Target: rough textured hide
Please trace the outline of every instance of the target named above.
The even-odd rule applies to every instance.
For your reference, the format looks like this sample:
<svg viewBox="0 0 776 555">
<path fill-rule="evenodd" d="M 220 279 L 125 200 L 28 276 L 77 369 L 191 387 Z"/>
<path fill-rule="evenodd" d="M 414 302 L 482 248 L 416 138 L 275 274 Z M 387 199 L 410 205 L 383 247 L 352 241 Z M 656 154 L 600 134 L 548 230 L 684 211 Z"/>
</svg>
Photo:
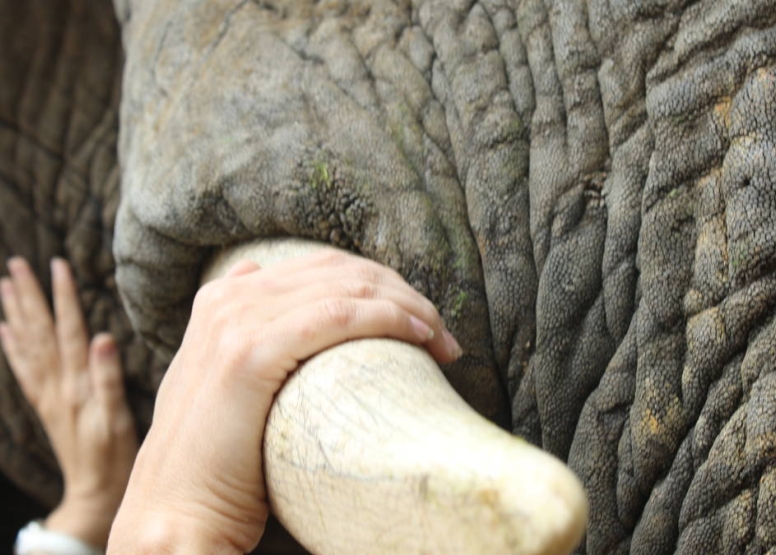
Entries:
<svg viewBox="0 0 776 555">
<path fill-rule="evenodd" d="M 113 228 L 119 201 L 119 175 L 116 159 L 122 56 L 119 32 L 110 3 L 72 2 L 18 2 L 0 1 L 0 206 L 0 261 L 17 254 L 28 258 L 48 290 L 49 286 L 48 261 L 55 256 L 63 256 L 72 261 L 88 323 L 92 330 L 108 330 L 116 336 L 122 348 L 133 405 L 143 428 L 150 420 L 154 392 L 163 367 L 133 331 L 118 299 L 114 275 L 115 266 L 112 254 Z M 26 405 L 7 367 L 5 357 L 0 357 L 0 468 L 29 493 L 50 507 L 62 493 L 59 472 L 43 431 Z"/>
<path fill-rule="evenodd" d="M 590 529 L 582 553 L 770 553 L 776 550 L 776 187 L 776 12 L 772 0 L 523 0 L 305 1 L 189 0 L 148 2 L 116 1 L 126 53 L 121 109 L 122 196 L 114 243 L 121 292 L 131 319 L 166 361 L 180 339 L 201 265 L 213 248 L 258 236 L 298 235 L 337 244 L 392 265 L 435 301 L 469 353 L 463 364 L 445 369 L 453 384 L 482 412 L 502 421 L 511 401 L 512 429 L 566 459 L 587 485 L 591 503 Z M 5 2 L 0 41 L 0 206 L 0 248 L 31 256 L 41 270 L 51 254 L 74 256 L 88 311 L 97 328 L 111 317 L 127 342 L 135 341 L 116 300 L 109 249 L 117 192 L 114 160 L 119 49 L 108 6 L 76 1 L 47 4 Z M 2 367 L 0 467 L 22 482 L 21 465 L 30 465 L 29 489 L 43 495 L 56 472 L 43 440 Z M 159 375 L 147 358 L 129 362 L 136 400 L 153 390 Z"/>
<path fill-rule="evenodd" d="M 45 288 L 49 289 L 48 262 L 52 256 L 64 256 L 72 263 L 90 329 L 112 332 L 121 346 L 129 394 L 141 434 L 150 424 L 154 394 L 166 364 L 135 334 L 122 307 L 115 284 L 112 248 L 114 223 L 119 201 L 119 173 L 117 161 L 118 111 L 123 61 L 119 28 L 110 2 L 64 1 L 19 2 L 0 0 L 0 199 L 0 261 L 17 254 L 30 259 Z M 0 357 L 0 470 L 43 506 L 21 499 L 15 488 L 0 480 L 0 497 L 5 509 L 15 511 L 3 531 L 1 550 L 11 552 L 14 532 L 28 519 L 42 517 L 61 498 L 61 476 L 45 435 L 10 374 L 5 357 Z M 273 520 L 258 552 L 279 555 L 305 553 Z"/>
<path fill-rule="evenodd" d="M 262 236 L 287 235 L 315 238 L 352 249 L 394 267 L 439 305 L 452 331 L 459 332 L 466 356 L 446 372 L 451 382 L 476 409 L 505 425 L 509 419 L 505 392 L 495 369 L 485 288 L 475 239 L 467 219 L 467 193 L 485 209 L 484 189 L 504 188 L 506 176 L 494 175 L 491 183 L 477 178 L 471 192 L 460 187 L 455 146 L 445 127 L 445 111 L 419 70 L 402 52 L 431 47 L 421 31 L 399 43 L 410 13 L 392 5 L 314 6 L 292 1 L 280 11 L 251 2 L 139 3 L 125 24 L 124 36 L 127 58 L 121 115 L 122 205 L 118 216 L 115 249 L 123 297 L 136 326 L 160 351 L 170 357 L 182 337 L 202 263 L 214 247 Z M 493 157 L 504 155 L 477 143 L 459 146 L 481 167 L 501 168 Z"/>
</svg>

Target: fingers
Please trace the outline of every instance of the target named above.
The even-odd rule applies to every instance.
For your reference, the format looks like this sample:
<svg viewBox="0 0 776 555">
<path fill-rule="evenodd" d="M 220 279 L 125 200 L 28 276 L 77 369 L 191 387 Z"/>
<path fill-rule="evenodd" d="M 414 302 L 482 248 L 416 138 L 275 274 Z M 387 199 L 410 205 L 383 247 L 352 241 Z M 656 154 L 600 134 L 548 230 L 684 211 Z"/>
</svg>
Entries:
<svg viewBox="0 0 776 555">
<path fill-rule="evenodd" d="M 89 368 L 92 390 L 99 405 L 103 407 L 107 413 L 114 415 L 126 406 L 120 359 L 115 342 L 110 334 L 103 333 L 95 336 L 91 343 L 89 354 Z"/>
<path fill-rule="evenodd" d="M 248 359 L 254 368 L 273 369 L 277 368 L 285 372 L 291 371 L 302 361 L 326 349 L 349 340 L 365 338 L 391 338 L 419 345 L 428 341 L 430 327 L 398 304 L 388 300 L 329 298 L 292 310 L 274 321 L 261 342 L 257 343 Z M 450 362 L 458 357 L 460 350 L 441 348 L 432 354 L 440 362 Z M 286 375 L 265 376 L 273 381 L 282 382 Z"/>
<path fill-rule="evenodd" d="M 0 343 L 8 359 L 10 368 L 16 379 L 22 391 L 33 405 L 37 400 L 37 389 L 35 386 L 40 380 L 40 376 L 34 371 L 37 367 L 23 364 L 23 356 L 21 352 L 19 343 L 8 323 L 2 322 L 0 325 Z"/>
<path fill-rule="evenodd" d="M 19 323 L 30 329 L 36 335 L 41 335 L 51 330 L 53 326 L 53 322 L 46 299 L 35 276 L 27 262 L 18 256 L 8 260 L 8 267 L 12 278 L 13 286 L 18 302 L 20 317 Z"/>
<path fill-rule="evenodd" d="M 261 273 L 242 278 L 260 284 L 269 292 L 276 295 L 297 291 L 302 287 L 315 283 L 335 282 L 344 278 L 353 278 L 365 280 L 377 284 L 392 284 L 397 287 L 411 288 L 399 274 L 392 269 L 373 261 L 334 249 L 325 249 L 320 252 L 305 256 L 286 260 L 264 269 Z"/>
<path fill-rule="evenodd" d="M 421 341 L 435 359 L 446 362 L 460 357 L 460 347 L 445 328 L 439 313 L 431 302 L 405 283 L 394 284 L 392 280 L 380 285 L 365 280 L 355 279 L 341 279 L 333 281 L 325 281 L 301 288 L 295 291 L 270 300 L 265 308 L 274 312 L 294 310 L 299 307 L 310 305 L 327 298 L 334 299 L 357 299 L 390 301 L 410 315 L 418 329 L 423 330 Z"/>
<path fill-rule="evenodd" d="M 0 281 L 0 298 L 2 299 L 3 311 L 10 327 L 17 330 L 23 326 L 23 316 L 21 307 L 11 279 L 3 277 Z"/>
<path fill-rule="evenodd" d="M 12 371 L 26 395 L 31 391 L 31 386 L 37 380 L 38 376 L 32 375 L 35 368 L 25 364 L 22 349 L 22 345 L 19 341 L 18 335 L 23 329 L 23 318 L 18 300 L 11 280 L 3 277 L 0 281 L 0 296 L 7 322 L 0 323 L 0 343 L 8 359 Z"/>
<path fill-rule="evenodd" d="M 26 397 L 34 406 L 37 402 L 47 368 L 39 362 L 45 359 L 51 352 L 54 340 L 48 335 L 52 332 L 48 307 L 43 299 L 44 313 L 42 318 L 35 314 L 28 318 L 22 305 L 22 291 L 42 296 L 36 280 L 25 260 L 16 258 L 9 261 L 8 265 L 13 277 L 0 279 L 0 296 L 7 321 L 0 326 L 0 338 L 12 372 Z"/>
<path fill-rule="evenodd" d="M 319 253 L 282 262 L 258 272 L 257 265 L 244 261 L 233 266 L 225 277 L 237 278 L 226 282 L 212 291 L 211 302 L 221 307 L 231 299 L 237 301 L 243 311 L 256 309 L 259 320 L 270 321 L 296 311 L 303 315 L 318 303 L 327 302 L 333 305 L 362 300 L 376 301 L 371 307 L 382 306 L 384 316 L 387 310 L 403 312 L 401 321 L 394 319 L 393 324 L 399 327 L 390 331 L 383 326 L 391 320 L 368 318 L 353 318 L 357 322 L 364 322 L 364 327 L 357 323 L 358 331 L 344 329 L 348 333 L 354 333 L 353 337 L 385 336 L 398 338 L 424 345 L 438 362 L 449 362 L 460 357 L 462 353 L 459 344 L 446 329 L 438 312 L 432 303 L 408 284 L 393 270 L 372 261 L 331 249 Z M 328 343 L 325 333 L 321 333 L 321 339 Z M 342 342 L 350 337 L 339 337 Z"/>
<path fill-rule="evenodd" d="M 0 322 L 0 342 L 2 345 L 4 351 L 11 357 L 15 356 L 18 347 L 9 325 L 5 322 Z"/>
<path fill-rule="evenodd" d="M 52 274 L 52 283 L 55 313 L 56 333 L 64 372 L 76 372 L 85 370 L 88 365 L 88 337 L 80 307 L 77 290 L 69 266 L 64 260 L 54 259 L 51 264 Z"/>
</svg>

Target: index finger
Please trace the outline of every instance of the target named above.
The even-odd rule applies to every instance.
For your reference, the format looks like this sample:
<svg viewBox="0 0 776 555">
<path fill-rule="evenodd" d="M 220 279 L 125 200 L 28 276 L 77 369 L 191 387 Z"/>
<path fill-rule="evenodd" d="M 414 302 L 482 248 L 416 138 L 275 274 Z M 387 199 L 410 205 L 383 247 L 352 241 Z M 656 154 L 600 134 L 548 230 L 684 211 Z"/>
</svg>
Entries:
<svg viewBox="0 0 776 555">
<path fill-rule="evenodd" d="M 11 278 L 0 278 L 0 301 L 1 299 L 4 314 L 9 326 L 17 331 L 23 326 L 24 320 L 15 289 Z"/>
<path fill-rule="evenodd" d="M 65 372 L 74 372 L 83 371 L 88 368 L 88 337 L 74 280 L 68 264 L 63 259 L 53 259 L 51 264 L 54 302 L 56 321 L 56 332 L 61 359 Z"/>
<path fill-rule="evenodd" d="M 20 257 L 13 257 L 8 262 L 8 267 L 11 275 L 22 324 L 20 327 L 29 327 L 35 332 L 41 332 L 50 331 L 53 326 L 53 322 L 48 303 L 32 270 L 26 260 Z"/>
</svg>

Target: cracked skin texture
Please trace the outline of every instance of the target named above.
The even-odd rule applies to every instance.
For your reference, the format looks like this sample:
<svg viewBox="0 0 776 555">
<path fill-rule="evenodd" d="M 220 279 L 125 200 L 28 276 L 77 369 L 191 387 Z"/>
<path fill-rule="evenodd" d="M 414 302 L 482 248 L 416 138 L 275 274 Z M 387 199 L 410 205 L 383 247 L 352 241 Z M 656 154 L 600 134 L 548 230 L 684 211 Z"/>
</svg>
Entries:
<svg viewBox="0 0 776 555">
<path fill-rule="evenodd" d="M 116 1 L 116 24 L 110 3 L 75 1 L 17 3 L 4 0 L 0 46 L 0 255 L 22 254 L 32 259 L 42 276 L 49 256 L 67 255 L 74 263 L 91 327 L 110 328 L 127 347 L 128 380 L 140 427 L 147 425 L 153 390 L 182 333 L 202 263 L 215 248 L 260 236 L 291 235 L 323 240 L 389 264 L 435 301 L 468 353 L 462 363 L 444 369 L 451 382 L 479 411 L 512 429 L 567 461 L 586 486 L 592 507 L 587 537 L 579 553 L 775 553 L 776 549 L 776 13 L 770 1 L 589 0 L 373 1 Z M 57 497 L 57 474 L 44 438 L 3 365 L 0 392 L 0 467 L 27 491 L 50 503 Z M 154 354 L 137 339 L 145 336 Z"/>
</svg>

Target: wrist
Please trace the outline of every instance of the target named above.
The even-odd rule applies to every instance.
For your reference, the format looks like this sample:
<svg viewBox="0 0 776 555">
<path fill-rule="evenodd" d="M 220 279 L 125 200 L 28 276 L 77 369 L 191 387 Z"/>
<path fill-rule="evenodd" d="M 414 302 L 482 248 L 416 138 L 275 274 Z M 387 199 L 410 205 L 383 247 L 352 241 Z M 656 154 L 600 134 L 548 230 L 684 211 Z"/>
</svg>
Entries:
<svg viewBox="0 0 776 555">
<path fill-rule="evenodd" d="M 243 552 L 217 535 L 210 533 L 211 528 L 208 524 L 166 513 L 149 511 L 142 519 L 135 519 L 128 515 L 120 516 L 110 535 L 106 555 L 122 555 L 126 554 L 139 555 L 176 555 L 180 554 L 195 555 L 243 555 Z M 122 525 L 125 521 L 127 526 Z"/>
<path fill-rule="evenodd" d="M 65 500 L 44 520 L 44 527 L 48 530 L 70 536 L 97 548 L 104 549 L 106 545 L 114 513 L 105 511 L 86 503 L 69 500 Z"/>
<path fill-rule="evenodd" d="M 190 552 L 200 552 L 197 545 L 209 546 L 202 552 L 223 553 L 249 553 L 255 548 L 264 532 L 268 510 L 263 491 L 255 492 L 245 488 L 236 488 L 229 484 L 226 492 L 222 484 L 211 481 L 209 476 L 219 473 L 203 469 L 217 467 L 207 459 L 191 464 L 198 457 L 183 458 L 178 454 L 187 452 L 184 446 L 171 447 L 172 442 L 184 434 L 181 430 L 173 440 L 161 433 L 154 422 L 138 454 L 110 539 L 112 546 L 115 538 L 132 541 L 138 525 L 143 524 L 145 542 L 155 546 L 180 545 L 182 541 L 191 543 Z M 185 553 L 186 549 L 172 551 L 159 549 L 160 553 Z M 261 467 L 259 462 L 257 472 L 260 476 Z"/>
<path fill-rule="evenodd" d="M 29 523 L 18 532 L 14 547 L 14 553 L 21 555 L 40 555 L 44 554 L 55 555 L 59 554 L 80 555 L 104 555 L 104 551 L 69 535 L 50 530 L 44 527 L 40 521 L 34 521 Z"/>
</svg>

